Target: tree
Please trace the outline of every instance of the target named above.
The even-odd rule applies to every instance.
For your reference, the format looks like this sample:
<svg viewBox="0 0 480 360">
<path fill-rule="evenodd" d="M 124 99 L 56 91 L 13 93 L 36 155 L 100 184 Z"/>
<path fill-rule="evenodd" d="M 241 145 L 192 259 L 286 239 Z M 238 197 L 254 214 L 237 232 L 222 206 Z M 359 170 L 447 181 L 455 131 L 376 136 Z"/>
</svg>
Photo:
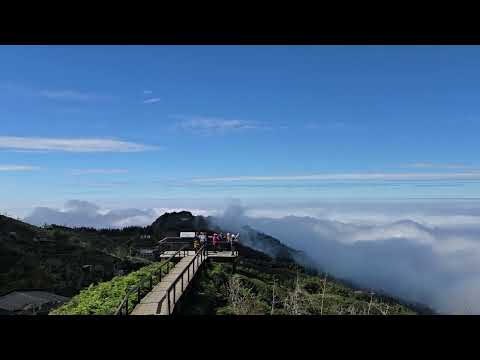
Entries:
<svg viewBox="0 0 480 360">
<path fill-rule="evenodd" d="M 271 315 L 274 315 L 275 302 L 276 298 L 275 291 L 276 281 L 275 276 L 273 279 L 272 294 L 271 311 Z"/>
<path fill-rule="evenodd" d="M 307 305 L 307 299 L 305 294 L 300 285 L 300 280 L 298 270 L 297 272 L 294 289 L 288 295 L 284 301 L 284 307 L 288 314 L 293 315 L 301 315 L 308 314 L 307 309 L 306 311 Z"/>
<path fill-rule="evenodd" d="M 327 279 L 327 275 L 326 273 L 323 281 L 322 302 L 321 303 L 321 315 L 323 315 L 324 300 L 326 287 Z"/>
<path fill-rule="evenodd" d="M 258 314 L 257 300 L 255 296 L 252 291 L 252 288 L 247 288 L 242 285 L 239 277 L 234 275 L 229 280 L 227 287 L 227 291 L 229 303 L 232 310 L 233 314 L 238 315 L 245 315 Z"/>
</svg>

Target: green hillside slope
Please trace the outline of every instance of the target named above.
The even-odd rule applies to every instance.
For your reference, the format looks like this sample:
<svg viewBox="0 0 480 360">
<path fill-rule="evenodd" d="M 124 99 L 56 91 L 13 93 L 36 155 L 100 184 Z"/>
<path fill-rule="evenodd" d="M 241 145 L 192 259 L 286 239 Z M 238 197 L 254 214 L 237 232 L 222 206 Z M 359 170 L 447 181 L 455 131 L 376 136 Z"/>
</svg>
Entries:
<svg viewBox="0 0 480 360">
<path fill-rule="evenodd" d="M 175 315 L 290 315 L 353 314 L 387 315 L 417 314 L 416 310 L 390 297 L 373 295 L 363 291 L 354 289 L 335 279 L 312 273 L 292 261 L 274 259 L 264 254 L 246 247 L 241 247 L 238 261 L 234 274 L 231 263 L 210 262 L 205 265 L 205 269 L 196 278 L 175 309 Z"/>
</svg>

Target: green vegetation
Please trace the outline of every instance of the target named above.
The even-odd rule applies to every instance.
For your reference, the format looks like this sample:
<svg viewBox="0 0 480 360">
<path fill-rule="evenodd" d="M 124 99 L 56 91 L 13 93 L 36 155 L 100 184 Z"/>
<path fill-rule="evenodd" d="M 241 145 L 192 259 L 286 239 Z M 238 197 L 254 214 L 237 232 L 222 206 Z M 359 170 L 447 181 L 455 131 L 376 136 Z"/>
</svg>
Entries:
<svg viewBox="0 0 480 360">
<path fill-rule="evenodd" d="M 363 291 L 352 289 L 336 279 L 310 273 L 303 268 L 291 262 L 272 259 L 265 255 L 251 250 L 239 258 L 234 275 L 231 264 L 210 262 L 203 271 L 199 273 L 186 294 L 180 301 L 175 310 L 175 315 L 305 315 L 357 314 L 384 315 L 416 314 L 417 312 L 406 305 L 401 304 L 395 299 L 383 296 L 373 295 Z"/>
<path fill-rule="evenodd" d="M 54 310 L 49 314 L 54 315 L 113 315 L 126 294 L 128 288 L 138 285 L 142 279 L 147 279 L 160 271 L 165 275 L 167 266 L 163 266 L 164 262 L 159 262 L 144 267 L 125 276 L 115 276 L 112 280 L 100 283 L 96 285 L 92 284 L 70 300 L 69 302 Z M 129 298 L 129 311 L 133 310 L 136 293 L 132 293 Z M 155 286 L 156 281 L 152 282 Z"/>
<path fill-rule="evenodd" d="M 136 247 L 134 243 L 138 237 L 130 235 L 134 231 L 141 235 L 142 230 L 138 228 L 129 228 L 125 232 L 117 231 L 74 229 L 52 225 L 53 226 L 37 227 L 0 215 L 0 294 L 17 289 L 44 289 L 68 297 L 75 295 L 82 289 L 93 283 L 109 280 L 116 275 L 121 275 L 138 269 L 143 266 L 148 265 L 151 261 L 130 256 L 130 248 Z"/>
</svg>

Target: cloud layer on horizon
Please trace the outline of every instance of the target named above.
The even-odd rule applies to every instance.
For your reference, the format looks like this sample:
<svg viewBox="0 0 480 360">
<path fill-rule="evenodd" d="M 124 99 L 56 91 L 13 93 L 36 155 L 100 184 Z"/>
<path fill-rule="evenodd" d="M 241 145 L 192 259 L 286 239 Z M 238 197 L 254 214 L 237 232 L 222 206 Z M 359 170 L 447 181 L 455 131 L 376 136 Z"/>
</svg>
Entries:
<svg viewBox="0 0 480 360">
<path fill-rule="evenodd" d="M 119 228 L 129 226 L 141 226 L 150 225 L 158 215 L 156 211 L 152 209 L 143 210 L 131 208 L 126 209 L 103 210 L 97 205 L 90 202 L 75 200 L 71 200 L 65 203 L 64 209 L 54 209 L 46 207 L 36 207 L 31 214 L 25 218 L 25 221 L 34 225 L 52 224 L 63 225 L 73 227 L 113 228 Z"/>
<path fill-rule="evenodd" d="M 112 228 L 120 228 L 128 226 L 147 226 L 151 224 L 160 216 L 166 212 L 177 212 L 185 210 L 184 208 L 165 207 L 141 209 L 135 208 L 125 208 L 105 209 L 92 202 L 77 200 L 69 200 L 64 204 L 63 208 L 38 207 L 34 208 L 30 215 L 24 218 L 25 221 L 34 225 L 40 226 L 44 224 L 54 224 L 75 227 Z M 190 209 L 195 215 L 208 215 L 210 212 L 200 209 Z"/>
</svg>

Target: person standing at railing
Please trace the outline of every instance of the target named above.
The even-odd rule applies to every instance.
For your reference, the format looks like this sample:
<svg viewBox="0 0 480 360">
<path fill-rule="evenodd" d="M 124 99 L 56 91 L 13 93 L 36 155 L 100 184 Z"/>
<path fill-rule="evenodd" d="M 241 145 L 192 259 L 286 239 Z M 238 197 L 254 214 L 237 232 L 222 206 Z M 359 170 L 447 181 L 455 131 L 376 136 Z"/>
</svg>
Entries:
<svg viewBox="0 0 480 360">
<path fill-rule="evenodd" d="M 199 247 L 199 241 L 196 237 L 193 242 L 193 247 L 195 254 L 198 251 Z"/>
<path fill-rule="evenodd" d="M 228 233 L 227 236 L 227 245 L 231 250 L 232 246 L 232 242 L 234 239 L 234 234 L 232 233 Z"/>
<path fill-rule="evenodd" d="M 219 233 L 221 234 L 218 234 L 218 251 L 222 251 L 223 246 L 223 242 L 224 238 L 223 233 Z"/>
<path fill-rule="evenodd" d="M 226 245 L 230 247 L 231 247 L 231 243 L 232 237 L 233 234 L 227 233 L 226 236 Z"/>
<path fill-rule="evenodd" d="M 232 256 L 235 255 L 236 248 L 236 244 L 238 241 L 239 233 L 235 234 L 237 235 L 231 234 L 230 239 L 231 254 Z"/>
<path fill-rule="evenodd" d="M 200 241 L 200 247 L 201 245 L 204 249 L 204 252 L 206 252 L 208 251 L 207 246 L 207 235 L 206 237 L 205 233 L 201 232 L 198 237 Z"/>
<path fill-rule="evenodd" d="M 212 243 L 214 250 L 214 252 L 218 252 L 218 247 L 219 237 L 217 233 L 214 233 L 212 239 Z"/>
</svg>

